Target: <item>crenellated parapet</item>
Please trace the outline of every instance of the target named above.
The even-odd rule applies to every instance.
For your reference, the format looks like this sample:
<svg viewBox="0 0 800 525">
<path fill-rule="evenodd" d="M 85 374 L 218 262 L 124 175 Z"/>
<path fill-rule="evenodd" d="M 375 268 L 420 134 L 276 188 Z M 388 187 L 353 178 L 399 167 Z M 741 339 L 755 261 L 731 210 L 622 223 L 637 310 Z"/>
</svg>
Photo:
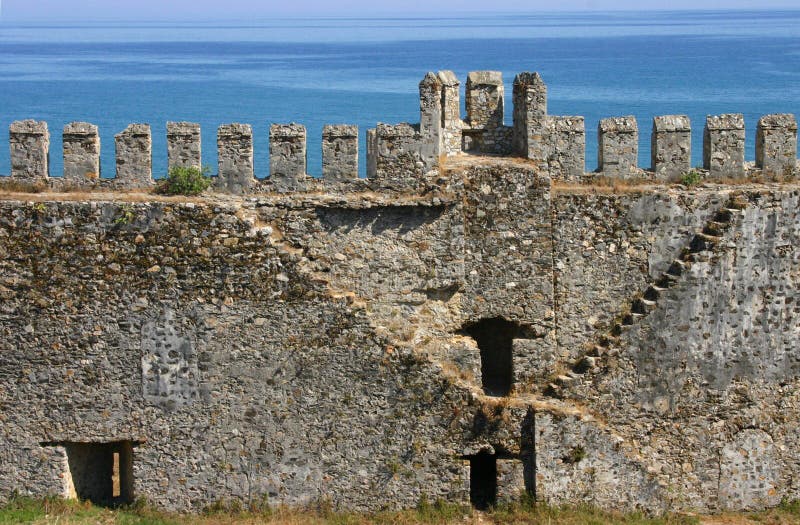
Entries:
<svg viewBox="0 0 800 525">
<path fill-rule="evenodd" d="M 514 101 L 513 144 L 513 151 L 519 155 L 532 160 L 543 169 L 548 170 L 556 178 L 567 180 L 578 180 L 583 177 L 585 170 L 585 126 L 583 117 L 567 117 L 549 116 L 547 109 L 547 87 L 538 73 L 521 73 L 515 78 L 513 96 Z"/>
<path fill-rule="evenodd" d="M 651 147 L 652 169 L 657 179 L 664 180 L 672 180 L 691 170 L 691 123 L 688 116 L 680 115 L 654 117 L 651 139 Z"/>
<path fill-rule="evenodd" d="M 79 184 L 85 181 L 96 181 L 101 175 L 100 155 L 101 147 L 98 127 L 92 124 L 83 122 L 74 122 L 64 126 L 63 136 L 64 179 L 69 182 Z"/>
<path fill-rule="evenodd" d="M 466 77 L 464 113 L 462 117 L 459 78 L 451 71 L 428 72 L 419 84 L 419 123 L 379 124 L 366 131 L 366 179 L 359 177 L 359 126 L 343 124 L 324 126 L 321 139 L 322 164 L 321 177 L 307 173 L 308 132 L 302 123 L 269 125 L 268 177 L 260 178 L 254 168 L 255 156 L 253 130 L 249 124 L 227 124 L 219 127 L 217 138 L 218 168 L 214 190 L 233 194 L 344 191 L 422 192 L 441 181 L 441 169 L 453 156 L 484 155 L 523 157 L 556 181 L 589 182 L 596 177 L 674 183 L 693 170 L 702 178 L 719 181 L 763 177 L 772 180 L 792 178 L 797 174 L 797 121 L 792 114 L 766 115 L 758 121 L 754 164 L 745 162 L 745 121 L 742 113 L 707 116 L 703 131 L 703 167 L 692 169 L 692 128 L 688 115 L 656 116 L 652 122 L 650 166 L 639 167 L 639 124 L 634 116 L 603 118 L 598 124 L 597 171 L 586 173 L 586 121 L 582 116 L 549 116 L 547 86 L 538 72 L 522 72 L 514 78 L 512 123 L 506 124 L 505 88 L 501 71 L 471 71 Z M 46 123 L 28 120 L 15 122 L 10 126 L 11 177 L 19 182 L 83 188 L 146 189 L 153 187 L 152 136 L 149 124 L 132 124 L 115 136 L 116 179 L 100 178 L 100 142 L 98 126 L 83 122 L 69 123 L 63 130 L 64 177 L 49 177 L 49 131 Z M 166 131 L 168 167 L 203 168 L 200 124 L 188 122 L 167 122 Z"/>
<path fill-rule="evenodd" d="M 333 181 L 345 181 L 358 179 L 358 142 L 359 134 L 357 125 L 327 125 L 323 128 L 322 151 L 323 179 Z"/>
<path fill-rule="evenodd" d="M 294 123 L 289 124 L 273 124 L 270 128 L 270 140 L 269 144 L 270 160 L 270 179 L 277 190 L 284 191 L 294 191 L 301 190 L 306 186 L 307 158 L 307 135 L 305 126 Z"/>
<path fill-rule="evenodd" d="M 775 114 L 762 117 L 758 123 L 756 141 L 756 166 L 762 169 L 765 175 L 773 177 L 790 177 L 797 164 L 797 132 L 798 128 L 795 116 L 790 114 Z"/>
<path fill-rule="evenodd" d="M 703 163 L 711 178 L 743 178 L 745 172 L 744 168 L 745 156 L 745 123 L 743 114 L 724 114 L 716 116 L 709 115 L 706 120 L 704 135 L 704 150 Z"/>
<path fill-rule="evenodd" d="M 176 167 L 194 168 L 201 169 L 202 167 L 201 128 L 199 124 L 187 122 L 167 122 L 167 135 L 168 165 L 169 169 Z"/>
<path fill-rule="evenodd" d="M 598 170 L 606 176 L 616 178 L 630 178 L 638 175 L 638 143 L 639 139 L 638 124 L 634 116 L 626 116 L 624 117 L 614 117 L 601 120 L 598 127 Z"/>
<path fill-rule="evenodd" d="M 116 156 L 116 179 L 126 188 L 145 188 L 151 186 L 153 182 L 152 171 L 152 139 L 150 126 L 146 124 L 131 124 L 122 132 L 115 136 Z"/>
<path fill-rule="evenodd" d="M 254 156 L 252 127 L 248 124 L 235 123 L 220 126 L 217 133 L 218 156 L 218 169 L 217 188 L 222 191 L 239 194 L 248 192 L 255 182 L 254 171 Z"/>
<path fill-rule="evenodd" d="M 12 123 L 9 131 L 11 160 L 11 176 L 21 180 L 32 182 L 46 180 L 49 175 L 49 152 L 50 138 L 47 123 L 33 120 L 26 120 Z"/>
</svg>

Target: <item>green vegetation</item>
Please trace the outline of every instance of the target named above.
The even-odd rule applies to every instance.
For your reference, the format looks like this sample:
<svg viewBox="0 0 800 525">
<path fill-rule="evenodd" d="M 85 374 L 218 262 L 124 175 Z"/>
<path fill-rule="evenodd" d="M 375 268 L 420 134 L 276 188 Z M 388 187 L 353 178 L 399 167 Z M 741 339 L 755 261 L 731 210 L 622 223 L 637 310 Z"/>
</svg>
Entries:
<svg viewBox="0 0 800 525">
<path fill-rule="evenodd" d="M 687 186 L 691 186 L 701 183 L 702 177 L 700 173 L 694 170 L 692 170 L 682 176 L 680 180 L 680 184 Z"/>
<path fill-rule="evenodd" d="M 120 207 L 118 215 L 114 218 L 113 223 L 116 225 L 126 225 L 132 223 L 136 217 L 132 204 L 124 204 Z"/>
<path fill-rule="evenodd" d="M 194 167 L 186 167 L 174 166 L 169 171 L 168 176 L 157 183 L 156 192 L 165 195 L 186 195 L 184 196 L 198 195 L 210 187 L 212 183 L 212 178 L 208 175 L 210 169 L 207 165 L 201 169 Z"/>
<path fill-rule="evenodd" d="M 212 506 L 200 515 L 183 515 L 160 512 L 143 503 L 114 510 L 96 507 L 88 503 L 52 498 L 37 500 L 25 498 L 15 498 L 0 510 L 0 525 L 20 524 L 99 525 L 254 525 L 258 524 L 273 525 L 451 525 L 492 524 L 602 525 L 610 524 L 631 525 L 687 525 L 704 523 L 704 518 L 675 514 L 654 518 L 641 513 L 621 514 L 602 511 L 588 506 L 552 507 L 525 500 L 513 505 L 502 505 L 486 513 L 478 513 L 467 507 L 439 501 L 430 504 L 424 497 L 415 509 L 404 511 L 385 511 L 369 514 L 337 512 L 328 501 L 306 510 L 292 510 L 281 507 L 270 509 L 260 500 L 248 511 L 243 504 L 220 504 Z M 732 525 L 757 523 L 776 524 L 800 524 L 800 502 L 784 502 L 780 507 L 766 512 L 743 514 L 731 514 L 712 518 L 709 523 Z"/>
</svg>

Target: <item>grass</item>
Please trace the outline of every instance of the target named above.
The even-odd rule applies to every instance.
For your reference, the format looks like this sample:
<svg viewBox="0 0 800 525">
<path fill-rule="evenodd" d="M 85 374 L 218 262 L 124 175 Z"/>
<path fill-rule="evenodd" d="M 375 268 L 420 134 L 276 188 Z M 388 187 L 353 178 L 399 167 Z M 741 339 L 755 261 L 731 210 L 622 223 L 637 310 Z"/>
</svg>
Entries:
<svg viewBox="0 0 800 525">
<path fill-rule="evenodd" d="M 386 511 L 368 514 L 336 511 L 330 503 L 322 503 L 305 510 L 290 509 L 283 507 L 271 508 L 260 503 L 253 511 L 242 510 L 235 505 L 217 504 L 198 515 L 175 514 L 158 511 L 143 503 L 114 510 L 92 506 L 88 503 L 56 498 L 38 499 L 16 498 L 0 509 L 0 525 L 20 524 L 49 525 L 251 525 L 259 524 L 272 525 L 404 525 L 490 524 L 597 525 L 615 524 L 626 525 L 672 525 L 713 524 L 725 525 L 756 524 L 800 524 L 800 502 L 787 502 L 775 509 L 758 513 L 724 515 L 707 517 L 673 514 L 657 517 L 650 517 L 642 513 L 622 514 L 604 511 L 588 506 L 554 507 L 524 501 L 513 505 L 501 505 L 486 513 L 478 513 L 466 507 L 439 501 L 430 503 L 423 498 L 415 509 L 400 511 Z"/>
<path fill-rule="evenodd" d="M 670 514 L 660 517 L 650 517 L 642 513 L 622 514 L 604 511 L 588 506 L 555 507 L 527 502 L 499 506 L 486 513 L 478 513 L 469 508 L 440 501 L 430 503 L 423 499 L 415 509 L 400 511 L 385 511 L 371 514 L 338 512 L 328 503 L 323 502 L 312 508 L 301 510 L 280 507 L 271 509 L 263 505 L 255 511 L 232 510 L 231 505 L 219 504 L 199 515 L 174 514 L 162 512 L 140 503 L 130 507 L 114 510 L 95 507 L 88 503 L 51 498 L 40 500 L 18 498 L 0 509 L 0 525 L 12 524 L 55 525 L 252 525 L 445 525 L 452 524 L 473 525 L 531 524 L 554 525 L 604 525 L 608 524 L 631 525 L 743 525 L 760 524 L 767 525 L 800 524 L 800 502 L 785 502 L 775 509 L 756 513 L 725 514 L 716 516 L 699 516 L 680 514 Z"/>
</svg>

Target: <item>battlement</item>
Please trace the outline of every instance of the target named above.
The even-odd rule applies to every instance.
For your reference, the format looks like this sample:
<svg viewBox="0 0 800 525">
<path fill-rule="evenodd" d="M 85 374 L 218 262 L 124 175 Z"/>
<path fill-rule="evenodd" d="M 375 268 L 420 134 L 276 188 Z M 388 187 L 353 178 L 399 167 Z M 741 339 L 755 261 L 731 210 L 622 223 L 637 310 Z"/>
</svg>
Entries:
<svg viewBox="0 0 800 525">
<path fill-rule="evenodd" d="M 596 176 L 615 179 L 641 179 L 671 183 L 691 170 L 691 121 L 684 115 L 655 116 L 652 126 L 651 165 L 645 168 L 638 166 L 639 124 L 634 116 L 603 118 L 598 124 L 598 170 L 586 173 L 586 124 L 583 116 L 549 116 L 547 106 L 547 87 L 539 73 L 522 72 L 513 81 L 513 109 L 511 126 L 505 122 L 505 89 L 501 72 L 479 71 L 468 73 L 465 89 L 465 116 L 461 114 L 460 83 L 453 71 L 428 72 L 419 84 L 420 123 L 378 124 L 367 132 L 366 179 L 359 179 L 359 127 L 345 124 L 324 126 L 322 137 L 322 178 L 307 174 L 307 129 L 301 124 L 272 124 L 269 133 L 269 178 L 257 179 L 254 169 L 253 133 L 250 124 L 224 124 L 217 129 L 218 164 L 215 191 L 237 194 L 280 192 L 376 190 L 418 191 L 437 175 L 442 162 L 457 155 L 485 155 L 519 157 L 528 159 L 557 181 L 589 182 Z M 69 123 L 63 130 L 64 177 L 52 177 L 49 171 L 50 139 L 47 123 L 27 120 L 10 124 L 11 172 L 12 180 L 78 188 L 147 189 L 154 185 L 152 163 L 152 132 L 149 124 L 132 124 L 115 136 L 116 175 L 113 179 L 100 177 L 100 140 L 97 126 L 82 122 Z M 754 164 L 745 163 L 745 124 L 743 114 L 708 115 L 703 132 L 703 167 L 697 173 L 710 180 L 746 179 L 753 176 L 784 180 L 797 175 L 797 121 L 792 114 L 766 115 L 758 121 Z M 168 167 L 202 167 L 201 125 L 187 122 L 168 122 L 166 127 Z"/>
</svg>

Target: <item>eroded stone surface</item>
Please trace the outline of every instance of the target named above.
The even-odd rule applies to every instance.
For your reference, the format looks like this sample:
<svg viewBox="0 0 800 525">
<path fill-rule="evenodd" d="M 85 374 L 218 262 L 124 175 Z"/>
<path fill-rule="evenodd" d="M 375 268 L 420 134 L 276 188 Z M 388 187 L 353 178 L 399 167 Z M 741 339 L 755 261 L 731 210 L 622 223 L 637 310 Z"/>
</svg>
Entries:
<svg viewBox="0 0 800 525">
<path fill-rule="evenodd" d="M 50 138 L 47 123 L 42 121 L 27 120 L 13 122 L 9 127 L 11 170 L 11 176 L 18 180 L 33 182 L 45 180 L 49 175 L 49 152 Z"/>
</svg>

